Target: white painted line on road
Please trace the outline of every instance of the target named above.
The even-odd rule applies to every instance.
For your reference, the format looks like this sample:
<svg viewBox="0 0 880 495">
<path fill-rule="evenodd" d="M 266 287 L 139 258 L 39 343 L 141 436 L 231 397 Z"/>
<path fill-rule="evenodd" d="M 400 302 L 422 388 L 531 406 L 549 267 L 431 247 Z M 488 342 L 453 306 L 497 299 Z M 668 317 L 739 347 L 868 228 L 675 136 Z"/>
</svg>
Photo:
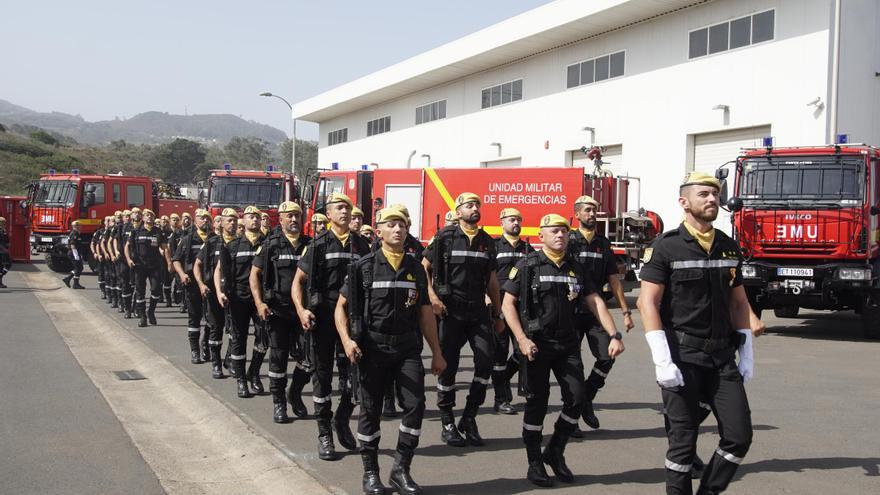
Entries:
<svg viewBox="0 0 880 495">
<path fill-rule="evenodd" d="M 338 493 L 338 489 L 330 490 L 312 477 L 300 466 L 255 432 L 227 407 L 189 379 L 168 361 L 107 316 L 84 297 L 67 290 L 37 290 L 35 294 L 80 365 L 102 394 L 145 460 L 153 470 L 165 490 L 170 494 L 259 494 L 294 493 L 306 495 Z M 33 288 L 56 287 L 59 281 L 46 273 L 22 273 L 22 277 Z M 134 381 L 118 381 L 111 371 L 136 369 L 149 379 Z"/>
</svg>

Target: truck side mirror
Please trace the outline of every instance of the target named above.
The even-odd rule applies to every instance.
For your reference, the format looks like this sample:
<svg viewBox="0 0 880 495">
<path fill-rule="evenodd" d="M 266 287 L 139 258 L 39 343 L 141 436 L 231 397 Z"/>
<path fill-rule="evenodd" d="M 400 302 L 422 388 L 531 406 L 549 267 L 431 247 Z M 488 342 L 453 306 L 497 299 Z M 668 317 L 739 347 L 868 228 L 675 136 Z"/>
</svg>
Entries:
<svg viewBox="0 0 880 495">
<path fill-rule="evenodd" d="M 743 202 L 741 198 L 734 196 L 727 201 L 727 205 L 731 212 L 736 212 L 742 210 L 743 206 Z"/>
<path fill-rule="evenodd" d="M 89 191 L 84 195 L 83 202 L 83 208 L 87 208 L 95 204 L 95 196 L 94 192 L 90 191 Z"/>
<path fill-rule="evenodd" d="M 720 198 L 719 198 L 721 206 L 726 206 L 728 203 L 728 184 L 725 179 L 721 179 L 721 183 Z"/>
<path fill-rule="evenodd" d="M 725 168 L 717 168 L 715 172 L 715 177 L 720 180 L 722 181 L 724 180 L 728 177 L 729 173 L 729 169 Z"/>
<path fill-rule="evenodd" d="M 311 205 L 312 201 L 314 197 L 314 182 L 311 182 L 307 185 L 306 190 L 306 194 L 304 198 L 303 196 L 303 202 L 307 205 Z"/>
</svg>

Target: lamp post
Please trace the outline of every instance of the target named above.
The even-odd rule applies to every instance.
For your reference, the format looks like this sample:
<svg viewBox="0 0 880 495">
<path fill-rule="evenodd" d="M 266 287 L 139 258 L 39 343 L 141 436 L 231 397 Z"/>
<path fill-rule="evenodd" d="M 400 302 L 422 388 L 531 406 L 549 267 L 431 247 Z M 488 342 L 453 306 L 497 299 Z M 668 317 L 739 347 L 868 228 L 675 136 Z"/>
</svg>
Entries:
<svg viewBox="0 0 880 495">
<path fill-rule="evenodd" d="M 296 120 L 297 119 L 293 118 L 293 130 L 291 158 L 292 161 L 291 166 L 291 171 L 294 176 L 297 177 L 296 164 L 295 165 L 296 149 Z M 263 92 L 258 95 L 260 96 L 267 97 L 271 97 L 278 98 L 286 104 L 290 110 L 292 116 L 292 105 L 284 98 L 278 95 L 274 94 L 270 92 Z"/>
<path fill-rule="evenodd" d="M 422 154 L 421 157 L 427 159 L 427 167 L 430 168 L 431 166 L 431 155 L 429 154 Z"/>
</svg>

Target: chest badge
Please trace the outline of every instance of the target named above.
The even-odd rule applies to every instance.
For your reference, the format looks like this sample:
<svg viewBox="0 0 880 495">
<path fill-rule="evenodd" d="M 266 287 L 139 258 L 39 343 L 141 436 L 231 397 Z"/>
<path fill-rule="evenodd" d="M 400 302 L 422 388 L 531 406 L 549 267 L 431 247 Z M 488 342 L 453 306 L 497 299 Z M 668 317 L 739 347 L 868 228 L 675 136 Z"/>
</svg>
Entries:
<svg viewBox="0 0 880 495">
<path fill-rule="evenodd" d="M 736 279 L 736 268 L 730 268 L 730 273 L 731 279 L 729 283 L 729 284 L 732 288 L 734 284 Z"/>
<path fill-rule="evenodd" d="M 649 263 L 652 257 L 653 253 L 653 248 L 646 248 L 643 254 L 642 261 L 645 263 Z"/>
<path fill-rule="evenodd" d="M 418 297 L 418 291 L 415 289 L 408 289 L 407 295 L 407 299 L 405 303 L 405 308 L 409 308 L 415 305 L 417 301 Z"/>
</svg>

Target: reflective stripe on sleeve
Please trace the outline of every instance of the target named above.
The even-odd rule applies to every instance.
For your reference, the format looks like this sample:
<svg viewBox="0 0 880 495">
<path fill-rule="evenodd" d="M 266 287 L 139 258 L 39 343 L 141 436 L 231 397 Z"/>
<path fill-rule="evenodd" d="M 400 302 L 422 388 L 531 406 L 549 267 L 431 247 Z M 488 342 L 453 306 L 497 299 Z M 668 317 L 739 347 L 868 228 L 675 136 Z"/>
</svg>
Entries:
<svg viewBox="0 0 880 495">
<path fill-rule="evenodd" d="M 582 251 L 578 253 L 578 257 L 581 258 L 594 258 L 599 259 L 603 258 L 603 254 L 601 253 L 590 252 L 584 251 Z"/>
<path fill-rule="evenodd" d="M 579 282 L 576 278 L 568 276 L 556 276 L 542 275 L 539 278 L 539 282 L 561 283 L 572 284 L 576 284 Z"/>
<path fill-rule="evenodd" d="M 241 257 L 254 256 L 256 255 L 256 251 L 240 251 L 236 253 L 236 257 Z"/>
<path fill-rule="evenodd" d="M 738 266 L 740 260 L 726 259 L 721 260 L 699 260 L 677 261 L 673 261 L 670 267 L 674 270 L 678 269 L 701 268 L 734 268 Z"/>
<path fill-rule="evenodd" d="M 416 289 L 416 283 L 409 281 L 374 281 L 371 287 L 372 289 L 391 288 Z"/>
<path fill-rule="evenodd" d="M 518 258 L 523 257 L 526 255 L 524 253 L 516 252 L 499 252 L 496 257 L 496 259 L 507 258 Z"/>
<path fill-rule="evenodd" d="M 356 260 L 360 259 L 360 255 L 347 252 L 336 252 L 334 253 L 328 253 L 325 255 L 325 259 L 351 259 Z"/>
<path fill-rule="evenodd" d="M 456 256 L 463 257 L 470 257 L 488 259 L 488 253 L 484 252 L 473 251 L 463 250 L 451 250 L 451 256 L 456 257 Z"/>
</svg>

